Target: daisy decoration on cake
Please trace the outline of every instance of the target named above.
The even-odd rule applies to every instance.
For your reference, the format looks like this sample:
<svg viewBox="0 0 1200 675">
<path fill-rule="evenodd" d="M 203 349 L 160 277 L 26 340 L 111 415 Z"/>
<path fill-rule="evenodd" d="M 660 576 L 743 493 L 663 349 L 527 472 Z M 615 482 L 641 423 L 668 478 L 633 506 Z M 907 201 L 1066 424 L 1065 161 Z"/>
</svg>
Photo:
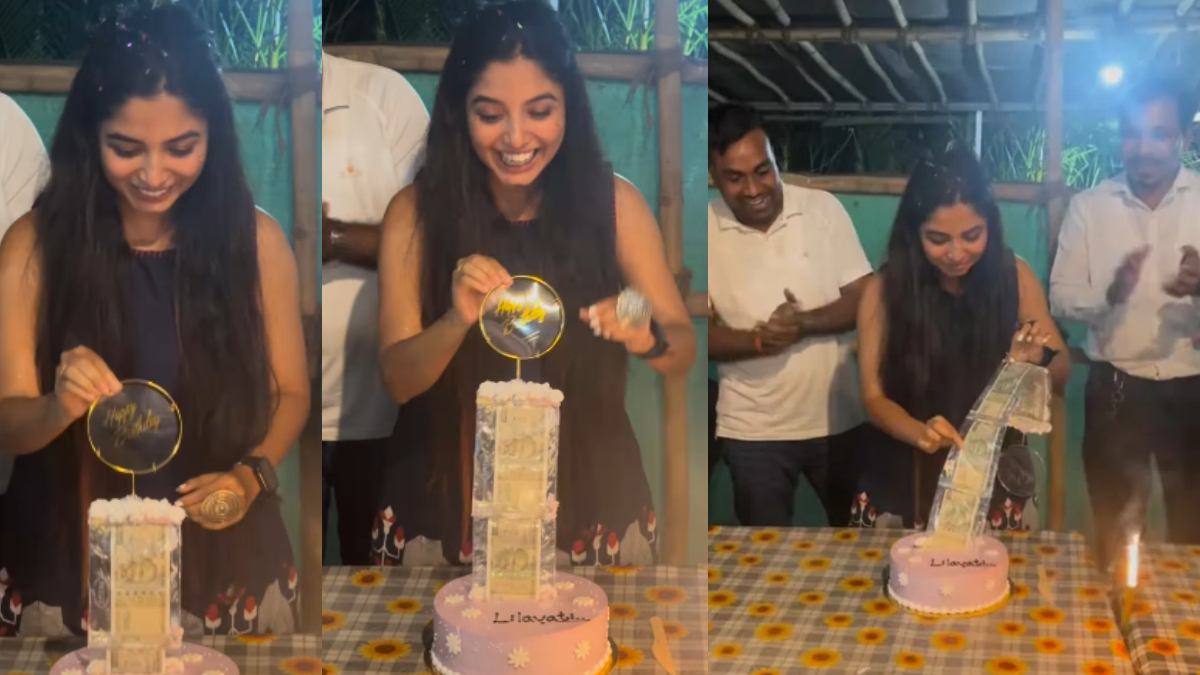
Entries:
<svg viewBox="0 0 1200 675">
<path fill-rule="evenodd" d="M 455 634 L 449 634 L 447 637 L 447 647 L 451 654 L 458 655 L 461 651 L 461 640 L 459 635 Z"/>
<path fill-rule="evenodd" d="M 574 604 L 578 606 L 589 607 L 594 605 L 594 600 L 592 597 L 582 596 L 574 599 Z"/>
<path fill-rule="evenodd" d="M 577 659 L 583 659 L 587 657 L 590 652 L 590 643 L 585 640 L 577 643 L 574 654 Z"/>
<path fill-rule="evenodd" d="M 465 599 L 462 595 L 452 595 L 446 598 L 446 604 L 451 605 L 455 605 L 462 604 Z"/>
<path fill-rule="evenodd" d="M 511 667 L 518 669 L 522 668 L 528 664 L 530 660 L 530 657 L 527 651 L 517 646 L 508 656 L 508 662 Z"/>
<path fill-rule="evenodd" d="M 466 609 L 462 611 L 462 616 L 466 618 L 477 618 L 480 614 L 480 610 L 477 608 L 471 607 Z"/>
<path fill-rule="evenodd" d="M 898 584 L 902 587 L 906 587 L 908 584 L 908 576 L 906 572 L 900 572 L 898 576 Z"/>
<path fill-rule="evenodd" d="M 944 582 L 939 589 L 939 592 L 942 597 L 952 597 L 954 590 L 953 586 L 948 582 Z"/>
</svg>

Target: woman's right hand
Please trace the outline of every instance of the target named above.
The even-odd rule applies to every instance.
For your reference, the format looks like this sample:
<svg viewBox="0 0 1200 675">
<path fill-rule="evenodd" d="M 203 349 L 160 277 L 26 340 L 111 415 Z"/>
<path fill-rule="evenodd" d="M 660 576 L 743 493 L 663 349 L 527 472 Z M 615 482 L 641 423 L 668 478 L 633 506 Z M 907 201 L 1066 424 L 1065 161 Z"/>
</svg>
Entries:
<svg viewBox="0 0 1200 675">
<path fill-rule="evenodd" d="M 942 416 L 936 416 L 925 423 L 916 436 L 914 446 L 927 453 L 932 454 L 944 449 L 955 446 L 962 448 L 965 443 L 954 426 Z"/>
<path fill-rule="evenodd" d="M 482 255 L 472 255 L 458 261 L 454 271 L 452 285 L 453 307 L 459 318 L 468 325 L 477 321 L 482 303 L 487 294 L 498 287 L 509 287 L 512 283 L 512 277 L 496 260 Z"/>
<path fill-rule="evenodd" d="M 83 416 L 94 401 L 118 393 L 123 386 L 100 356 L 86 347 L 79 346 L 62 354 L 56 372 L 54 395 L 58 404 L 68 420 L 72 422 Z"/>
</svg>

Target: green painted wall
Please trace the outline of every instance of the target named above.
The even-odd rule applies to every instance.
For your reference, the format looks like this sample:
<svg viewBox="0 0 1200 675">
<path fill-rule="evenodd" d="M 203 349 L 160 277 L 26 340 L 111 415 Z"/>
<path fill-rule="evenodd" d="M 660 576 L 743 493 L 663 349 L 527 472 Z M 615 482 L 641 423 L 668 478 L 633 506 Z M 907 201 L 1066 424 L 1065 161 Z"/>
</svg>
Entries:
<svg viewBox="0 0 1200 675">
<path fill-rule="evenodd" d="M 644 88 L 629 101 L 630 84 L 626 82 L 590 81 L 589 94 L 599 133 L 614 170 L 637 186 L 652 209 L 657 210 L 659 174 L 657 112 L 657 97 L 652 89 L 646 102 Z M 693 290 L 707 289 L 706 191 L 707 187 L 707 95 L 705 87 L 687 84 L 683 88 L 684 263 L 693 273 Z M 706 528 L 708 510 L 707 473 L 707 435 L 706 324 L 696 321 L 699 357 L 688 375 L 689 519 L 689 561 L 698 565 L 706 562 Z M 655 504 L 661 509 L 663 502 L 663 459 L 661 385 L 655 373 L 641 363 L 633 363 L 627 389 L 627 408 L 641 447 L 644 465 L 653 491 Z M 414 73 L 405 75 L 431 110 L 439 77 L 435 74 Z M 653 116 L 647 125 L 647 105 Z"/>
<path fill-rule="evenodd" d="M 1066 528 L 1088 533 L 1091 526 L 1090 511 L 1081 458 L 1083 427 L 1083 394 L 1088 370 L 1086 366 L 1074 366 L 1067 390 Z M 899 202 L 899 197 L 849 194 L 838 194 L 854 222 L 862 245 L 873 266 L 877 267 L 882 261 L 893 218 Z M 1001 211 L 1006 241 L 1015 252 L 1029 263 L 1045 284 L 1048 278 L 1045 216 L 1042 211 L 1024 204 L 1001 203 Z M 732 506 L 732 492 L 727 470 L 722 463 L 714 473 L 710 488 L 710 521 L 714 524 L 732 524 L 736 522 Z M 797 496 L 796 525 L 824 525 L 824 514 L 813 493 L 805 486 Z M 1156 486 L 1151 502 L 1149 527 L 1152 535 L 1161 536 L 1163 521 L 1160 489 Z M 1072 345 L 1082 344 L 1084 330 L 1081 325 L 1072 323 L 1065 326 Z M 1046 438 L 1035 439 L 1031 445 L 1046 457 Z M 1044 524 L 1048 509 L 1043 488 L 1039 509 Z M 711 199 L 719 196 L 715 191 L 709 190 Z"/>
<path fill-rule="evenodd" d="M 291 236 L 293 216 L 292 187 L 292 165 L 290 141 L 290 112 L 285 109 L 277 119 L 273 111 L 258 125 L 259 104 L 254 103 L 235 103 L 235 116 L 240 136 L 243 161 L 258 205 L 276 218 L 285 231 Z M 301 527 L 300 523 L 299 466 L 298 454 L 294 448 L 278 470 L 283 498 L 283 513 L 297 561 L 302 559 L 299 553 Z M 13 94 L 12 98 L 24 109 L 41 136 L 45 145 L 49 148 L 66 96 Z M 282 148 L 279 144 L 279 139 L 286 139 Z"/>
</svg>

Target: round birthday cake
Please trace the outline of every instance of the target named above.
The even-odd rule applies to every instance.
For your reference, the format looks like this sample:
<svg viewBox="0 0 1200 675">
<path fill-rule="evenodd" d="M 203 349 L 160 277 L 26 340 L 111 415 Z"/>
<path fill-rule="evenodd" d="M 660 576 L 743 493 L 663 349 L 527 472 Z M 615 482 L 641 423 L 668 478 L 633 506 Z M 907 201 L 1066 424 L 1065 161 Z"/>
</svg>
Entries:
<svg viewBox="0 0 1200 675">
<path fill-rule="evenodd" d="M 543 599 L 519 600 L 486 600 L 472 597 L 472 577 L 463 577 L 449 583 L 436 595 L 434 606 L 434 640 L 431 651 L 432 666 L 439 675 L 490 675 L 510 672 L 525 675 L 601 675 L 610 671 L 612 657 L 608 639 L 608 598 L 597 585 L 583 578 L 558 572 L 554 592 Z"/>
<path fill-rule="evenodd" d="M 922 532 L 906 536 L 895 543 L 891 549 L 887 588 L 891 598 L 906 609 L 929 614 L 965 614 L 988 611 L 1005 602 L 1010 589 L 1008 578 L 1009 558 L 1006 546 L 991 536 L 975 537 L 963 547 L 934 546 L 932 535 Z"/>
</svg>

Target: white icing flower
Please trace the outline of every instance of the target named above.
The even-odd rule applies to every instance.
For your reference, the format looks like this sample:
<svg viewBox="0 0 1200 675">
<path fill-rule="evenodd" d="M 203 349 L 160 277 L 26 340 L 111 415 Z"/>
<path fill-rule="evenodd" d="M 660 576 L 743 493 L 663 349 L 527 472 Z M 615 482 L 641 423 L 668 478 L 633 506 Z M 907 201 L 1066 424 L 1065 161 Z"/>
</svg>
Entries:
<svg viewBox="0 0 1200 675">
<path fill-rule="evenodd" d="M 908 577 L 907 573 L 902 571 L 898 576 L 898 584 L 902 587 L 906 587 L 908 584 Z"/>
<path fill-rule="evenodd" d="M 574 604 L 578 606 L 589 607 L 594 605 L 594 599 L 591 597 L 586 597 L 582 596 L 574 599 Z"/>
<path fill-rule="evenodd" d="M 914 545 L 919 548 L 923 547 L 927 540 L 927 536 L 920 536 L 914 540 Z"/>
<path fill-rule="evenodd" d="M 527 665 L 530 661 L 530 657 L 528 652 L 522 648 L 517 647 L 508 655 L 508 662 L 510 666 L 516 669 L 520 669 Z"/>
<path fill-rule="evenodd" d="M 564 582 L 557 582 L 555 585 L 556 588 L 560 590 L 571 590 L 574 588 L 574 584 L 571 582 L 562 581 Z"/>
<path fill-rule="evenodd" d="M 473 607 L 465 609 L 462 613 L 462 616 L 468 618 L 477 618 L 480 614 L 480 610 L 476 608 Z"/>
<path fill-rule="evenodd" d="M 578 659 L 583 659 L 587 657 L 590 652 L 590 643 L 585 640 L 577 643 L 575 650 L 575 657 Z"/>
<path fill-rule="evenodd" d="M 985 556 L 991 558 L 995 558 L 1000 554 L 994 549 L 987 549 L 985 552 Z"/>
<path fill-rule="evenodd" d="M 458 634 L 451 634 L 447 636 L 447 647 L 451 654 L 458 655 L 461 650 L 461 640 Z"/>
<path fill-rule="evenodd" d="M 913 564 L 919 564 L 922 560 L 920 556 L 919 555 L 915 555 L 908 558 L 908 561 Z"/>
<path fill-rule="evenodd" d="M 455 605 L 462 604 L 465 600 L 464 596 L 455 594 L 447 597 L 445 603 L 451 605 Z"/>
<path fill-rule="evenodd" d="M 985 590 L 990 591 L 994 590 L 995 586 L 995 579 L 988 579 L 985 583 Z"/>
<path fill-rule="evenodd" d="M 948 582 L 944 582 L 941 586 L 939 590 L 940 596 L 948 598 L 953 595 L 954 589 L 952 585 Z"/>
<path fill-rule="evenodd" d="M 912 551 L 912 547 L 907 545 L 897 547 L 897 553 L 901 555 L 905 555 Z"/>
<path fill-rule="evenodd" d="M 181 658 L 186 663 L 192 664 L 199 663 L 203 660 L 203 655 L 196 653 L 188 653 Z"/>
</svg>

